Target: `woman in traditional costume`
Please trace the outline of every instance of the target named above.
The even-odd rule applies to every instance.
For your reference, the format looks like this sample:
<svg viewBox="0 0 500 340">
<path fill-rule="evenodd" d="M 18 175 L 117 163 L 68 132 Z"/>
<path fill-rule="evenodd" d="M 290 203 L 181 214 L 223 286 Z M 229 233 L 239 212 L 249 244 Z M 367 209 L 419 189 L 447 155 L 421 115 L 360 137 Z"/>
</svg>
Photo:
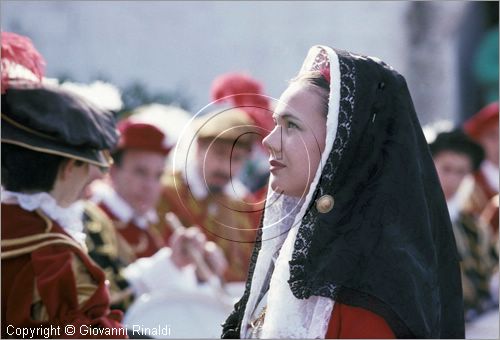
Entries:
<svg viewBox="0 0 500 340">
<path fill-rule="evenodd" d="M 404 78 L 389 66 L 379 60 L 321 46 L 314 46 L 310 50 L 297 77 L 293 79 L 281 97 L 274 113 L 276 127 L 263 142 L 270 152 L 271 174 L 266 206 L 251 262 L 245 293 L 223 326 L 223 338 L 464 338 L 463 304 L 457 251 L 442 190 Z"/>
</svg>

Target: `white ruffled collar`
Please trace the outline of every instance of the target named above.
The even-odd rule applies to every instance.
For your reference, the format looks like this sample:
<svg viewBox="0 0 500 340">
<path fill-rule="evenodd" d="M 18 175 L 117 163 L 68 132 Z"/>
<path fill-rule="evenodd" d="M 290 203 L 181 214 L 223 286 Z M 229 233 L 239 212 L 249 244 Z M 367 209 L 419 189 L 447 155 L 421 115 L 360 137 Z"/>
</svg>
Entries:
<svg viewBox="0 0 500 340">
<path fill-rule="evenodd" d="M 81 207 L 77 205 L 73 205 L 67 208 L 60 207 L 54 198 L 46 192 L 42 192 L 31 194 L 2 190 L 1 202 L 5 204 L 16 204 L 25 210 L 32 211 L 40 209 L 50 218 L 58 223 L 64 230 L 67 233 L 81 245 L 85 246 L 85 240 L 86 234 L 83 232 L 84 228 L 83 223 L 81 218 L 82 214 Z"/>
<path fill-rule="evenodd" d="M 111 186 L 104 182 L 100 182 L 93 184 L 92 189 L 93 190 L 92 201 L 98 204 L 103 203 L 121 222 L 128 223 L 132 221 L 135 225 L 144 230 L 148 228 L 152 224 L 156 224 L 159 220 L 158 216 L 154 208 L 142 215 L 137 215 L 133 209 Z"/>
<path fill-rule="evenodd" d="M 460 195 L 457 193 L 451 198 L 446 202 L 447 204 L 449 214 L 451 222 L 454 223 L 458 220 L 462 206 L 463 200 L 461 200 Z"/>
</svg>

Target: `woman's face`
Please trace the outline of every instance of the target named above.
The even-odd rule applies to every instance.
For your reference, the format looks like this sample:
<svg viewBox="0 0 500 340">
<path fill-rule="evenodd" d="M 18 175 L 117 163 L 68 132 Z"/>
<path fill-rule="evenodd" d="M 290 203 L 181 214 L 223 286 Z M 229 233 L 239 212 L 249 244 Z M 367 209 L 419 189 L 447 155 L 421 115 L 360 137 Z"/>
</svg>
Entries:
<svg viewBox="0 0 500 340">
<path fill-rule="evenodd" d="M 321 155 L 325 147 L 326 131 L 326 115 L 321 96 L 322 91 L 326 95 L 326 91 L 305 83 L 295 82 L 290 85 L 282 95 L 273 115 L 275 126 L 271 133 L 263 140 L 263 145 L 270 150 L 270 185 L 274 191 L 283 192 L 287 195 L 300 197 L 306 194 L 313 179 L 320 162 Z"/>
</svg>

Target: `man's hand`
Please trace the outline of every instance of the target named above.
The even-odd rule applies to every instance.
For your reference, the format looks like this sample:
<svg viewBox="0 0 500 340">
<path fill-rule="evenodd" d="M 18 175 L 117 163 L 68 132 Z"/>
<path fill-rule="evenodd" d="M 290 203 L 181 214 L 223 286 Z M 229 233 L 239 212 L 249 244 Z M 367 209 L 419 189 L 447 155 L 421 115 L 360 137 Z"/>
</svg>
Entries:
<svg viewBox="0 0 500 340">
<path fill-rule="evenodd" d="M 182 268 L 195 262 L 195 258 L 196 254 L 203 254 L 206 241 L 206 238 L 199 228 L 195 227 L 189 227 L 191 228 L 176 229 L 169 241 L 172 251 L 172 255 L 171 257 L 172 261 L 177 267 Z"/>
<path fill-rule="evenodd" d="M 204 246 L 204 256 L 205 261 L 212 272 L 219 277 L 223 277 L 225 272 L 228 267 L 228 263 L 222 250 L 217 244 L 211 241 L 207 241 Z M 209 279 L 207 278 L 203 278 L 200 272 L 198 276 L 202 281 Z"/>
<path fill-rule="evenodd" d="M 177 228 L 170 239 L 170 246 L 172 250 L 172 261 L 179 269 L 193 263 L 196 267 L 196 274 L 199 281 L 203 282 L 209 280 L 211 275 L 215 274 L 217 277 L 221 278 L 228 267 L 228 263 L 222 250 L 218 245 L 211 241 L 207 241 L 206 237 L 198 227 L 193 226 L 189 228 Z"/>
</svg>

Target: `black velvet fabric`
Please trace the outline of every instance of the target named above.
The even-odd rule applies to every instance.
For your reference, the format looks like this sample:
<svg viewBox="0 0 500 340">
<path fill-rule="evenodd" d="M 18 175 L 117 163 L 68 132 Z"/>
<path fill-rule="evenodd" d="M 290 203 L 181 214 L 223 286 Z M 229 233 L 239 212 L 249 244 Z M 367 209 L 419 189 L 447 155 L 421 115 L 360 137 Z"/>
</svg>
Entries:
<svg viewBox="0 0 500 340">
<path fill-rule="evenodd" d="M 22 84 L 11 85 L 2 96 L 2 140 L 6 140 L 25 144 L 30 146 L 62 152 L 81 157 L 100 161 L 97 155 L 97 150 L 110 149 L 115 145 L 118 139 L 118 135 L 115 125 L 115 119 L 112 112 L 100 108 L 78 96 L 56 87 L 44 85 Z"/>
<path fill-rule="evenodd" d="M 303 299 L 312 296 L 324 296 L 345 304 L 367 309 L 383 316 L 398 338 L 464 338 L 463 301 L 457 251 L 443 193 L 404 78 L 382 62 L 336 50 L 341 68 L 341 95 L 339 125 L 333 147 L 310 205 L 300 225 L 290 266 L 290 288 L 296 298 Z M 223 327 L 223 337 L 238 338 L 255 262 L 251 264 L 246 292 Z M 333 195 L 335 202 L 333 209 L 324 215 L 315 209 L 315 200 L 325 194 Z M 259 248 L 258 242 L 252 261 L 256 261 Z"/>
</svg>

